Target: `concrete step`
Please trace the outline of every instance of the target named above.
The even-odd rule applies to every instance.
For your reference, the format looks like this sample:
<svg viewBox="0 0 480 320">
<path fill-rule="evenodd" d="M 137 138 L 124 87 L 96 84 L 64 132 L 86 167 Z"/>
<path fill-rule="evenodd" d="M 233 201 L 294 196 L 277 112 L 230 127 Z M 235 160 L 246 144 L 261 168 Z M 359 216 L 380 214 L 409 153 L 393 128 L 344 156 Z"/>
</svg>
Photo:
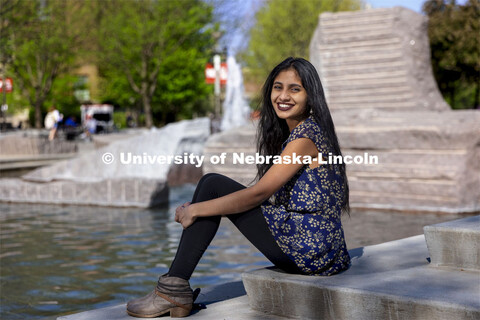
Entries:
<svg viewBox="0 0 480 320">
<path fill-rule="evenodd" d="M 402 61 L 397 61 L 393 62 L 384 62 L 363 64 L 351 65 L 329 65 L 322 70 L 321 78 L 340 75 L 350 72 L 356 74 L 367 74 L 373 72 L 387 72 L 405 69 L 405 63 Z"/>
<path fill-rule="evenodd" d="M 375 91 L 376 95 L 380 96 L 385 95 L 394 95 L 411 94 L 411 90 L 408 86 L 404 85 L 405 86 L 400 86 L 381 88 L 377 88 Z M 349 90 L 347 91 L 343 90 L 339 90 L 339 87 L 330 88 L 330 93 L 334 93 L 335 98 L 348 97 L 357 97 L 370 96 L 371 92 L 364 90 Z"/>
<path fill-rule="evenodd" d="M 379 78 L 373 78 L 367 77 L 361 81 L 357 80 L 347 81 L 334 81 L 326 80 L 324 81 L 326 89 L 330 90 L 330 88 L 343 88 L 343 90 L 358 90 L 362 89 L 367 92 L 369 91 L 374 94 L 376 88 L 387 88 L 399 86 L 403 86 L 408 85 L 407 77 L 387 78 L 389 77 Z"/>
<path fill-rule="evenodd" d="M 453 197 L 446 197 L 433 194 L 421 195 L 411 192 L 399 192 L 395 193 L 380 191 L 375 192 L 370 190 L 359 190 L 353 189 L 350 193 L 350 205 L 352 208 L 365 209 L 377 209 L 418 213 L 429 212 L 437 214 L 450 213 L 478 212 L 478 206 L 466 204 Z"/>
<path fill-rule="evenodd" d="M 347 22 L 351 22 L 352 24 L 371 21 L 375 21 L 382 20 L 389 21 L 394 18 L 391 9 L 367 9 L 369 10 L 354 11 L 334 12 L 336 13 L 329 12 L 323 13 L 320 22 L 322 26 L 345 25 Z"/>
<path fill-rule="evenodd" d="M 415 111 L 415 107 L 418 111 L 418 104 L 411 102 L 392 102 L 387 104 L 383 102 L 373 102 L 365 103 L 331 103 L 332 108 L 341 109 L 357 109 L 374 108 L 380 110 L 386 110 L 411 111 Z"/>
<path fill-rule="evenodd" d="M 362 17 L 358 19 L 354 19 L 353 21 L 347 20 L 332 20 L 324 19 L 320 20 L 320 24 L 322 28 L 322 30 L 327 31 L 330 33 L 341 32 L 344 30 L 349 30 L 349 32 L 353 32 L 357 29 L 351 27 L 354 26 L 360 28 L 363 30 L 379 28 L 379 27 L 387 25 L 391 25 L 393 22 L 393 15 L 387 16 L 382 15 L 375 17 Z"/>
<path fill-rule="evenodd" d="M 424 231 L 427 244 L 431 259 L 433 265 L 440 267 L 450 267 L 458 269 L 470 269 L 480 271 L 480 215 L 424 227 Z"/>
<path fill-rule="evenodd" d="M 351 33 L 344 34 L 339 36 L 335 36 L 328 34 L 324 34 L 322 41 L 326 43 L 331 43 L 338 44 L 358 41 L 362 39 L 367 40 L 377 41 L 392 38 L 392 34 L 390 29 L 386 29 L 384 30 L 373 31 L 369 31 L 359 34 Z"/>
<path fill-rule="evenodd" d="M 372 71 L 369 73 L 351 74 L 347 73 L 334 76 L 330 76 L 328 80 L 329 83 L 341 82 L 356 81 L 356 82 L 361 81 L 372 79 L 386 79 L 395 77 L 396 78 L 405 78 L 406 82 L 406 75 L 407 75 L 405 70 L 397 70 L 392 72 L 384 71 Z"/>
<path fill-rule="evenodd" d="M 387 47 L 392 45 L 396 45 L 401 46 L 402 41 L 397 37 L 390 37 L 392 38 L 378 39 L 374 40 L 368 39 L 357 39 L 353 41 L 346 43 L 328 43 L 322 42 L 314 44 L 318 49 L 321 55 L 327 52 L 336 52 L 340 50 L 342 51 L 355 50 L 359 48 L 368 47 L 368 48 L 373 47 L 381 47 L 379 48 Z"/>
<path fill-rule="evenodd" d="M 370 35 L 383 35 L 387 32 L 390 33 L 393 26 L 393 20 L 384 19 L 383 20 L 379 20 L 368 23 L 354 23 L 347 25 L 344 23 L 339 25 L 324 27 L 322 24 L 322 29 L 321 33 L 326 42 L 329 42 L 329 39 L 343 38 L 356 34 L 361 33 L 367 37 Z"/>
<path fill-rule="evenodd" d="M 356 180 L 375 178 L 375 179 L 394 180 L 408 181 L 413 180 L 438 180 L 455 181 L 457 177 L 461 174 L 461 170 L 453 163 L 446 165 L 442 165 L 438 166 L 417 164 L 408 165 L 402 165 L 399 163 L 384 163 L 379 160 L 379 164 L 375 165 L 347 165 L 347 170 L 349 179 L 358 179 Z M 344 154 L 349 154 L 353 156 L 355 154 L 348 151 L 344 151 Z"/>
<path fill-rule="evenodd" d="M 355 46 L 349 47 L 344 47 L 340 50 L 326 50 L 321 52 L 321 55 L 327 57 L 343 57 L 341 56 L 356 54 L 356 55 L 363 54 L 370 54 L 375 53 L 380 51 L 385 52 L 394 52 L 402 49 L 401 43 L 397 42 L 392 42 L 384 44 L 380 47 L 374 43 L 370 43 L 370 45 Z"/>
<path fill-rule="evenodd" d="M 336 96 L 333 98 L 329 99 L 329 103 L 337 104 L 346 103 L 366 103 L 364 104 L 382 102 L 388 104 L 392 102 L 402 102 L 406 100 L 410 100 L 413 99 L 413 95 L 411 93 L 395 94 L 387 93 L 382 94 L 366 95 L 358 96 L 354 96 L 346 97 Z"/>
<path fill-rule="evenodd" d="M 393 62 L 402 60 L 402 52 L 388 52 L 378 51 L 374 54 L 368 55 L 350 55 L 336 58 L 334 57 L 323 57 L 322 63 L 326 64 L 341 65 L 354 65 L 356 64 L 361 65 L 364 63 L 373 63 L 377 61 L 380 62 L 389 62 L 393 63 Z"/>
<path fill-rule="evenodd" d="M 432 267 L 427 261 L 428 253 L 424 236 L 419 236 L 351 250 L 352 264 L 349 270 L 331 277 L 318 277 L 287 274 L 274 269 L 262 269 L 242 274 L 243 282 L 249 298 L 249 304 L 255 310 L 275 315 L 293 317 L 304 319 L 430 319 L 442 320 L 463 319 L 480 319 L 480 272 L 460 272 Z"/>
<path fill-rule="evenodd" d="M 393 195 L 398 194 L 413 194 L 421 197 L 425 196 L 426 197 L 433 196 L 448 199 L 456 199 L 459 191 L 455 180 L 417 179 L 379 179 L 375 177 L 372 177 L 368 179 L 350 179 L 350 185 L 353 190 L 367 190 L 376 193 L 385 193 Z"/>
</svg>

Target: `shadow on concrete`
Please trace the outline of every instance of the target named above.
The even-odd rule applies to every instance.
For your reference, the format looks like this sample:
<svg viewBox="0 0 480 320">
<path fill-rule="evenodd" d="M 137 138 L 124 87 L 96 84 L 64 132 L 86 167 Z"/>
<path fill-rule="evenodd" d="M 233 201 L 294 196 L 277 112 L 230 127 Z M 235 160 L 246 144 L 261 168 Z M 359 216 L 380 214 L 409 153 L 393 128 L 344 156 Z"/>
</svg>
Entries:
<svg viewBox="0 0 480 320">
<path fill-rule="evenodd" d="M 196 304 L 208 306 L 210 304 L 235 298 L 242 296 L 246 294 L 242 281 L 233 282 L 222 284 L 216 286 L 203 289 L 200 293 L 197 299 Z M 198 313 L 201 309 L 197 309 L 192 312 L 192 314 Z"/>
</svg>

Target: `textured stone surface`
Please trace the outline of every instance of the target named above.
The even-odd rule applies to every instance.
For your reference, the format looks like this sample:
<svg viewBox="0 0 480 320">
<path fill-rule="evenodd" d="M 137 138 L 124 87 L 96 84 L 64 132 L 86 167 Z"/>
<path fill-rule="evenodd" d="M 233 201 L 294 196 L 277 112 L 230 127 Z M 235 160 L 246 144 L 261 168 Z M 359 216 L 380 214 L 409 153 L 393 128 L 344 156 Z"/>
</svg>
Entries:
<svg viewBox="0 0 480 320">
<path fill-rule="evenodd" d="M 320 15 L 319 22 L 310 45 L 310 59 L 318 70 L 323 83 L 329 105 L 333 109 L 359 109 L 368 108 L 411 111 L 426 110 L 448 110 L 449 106 L 444 101 L 440 94 L 433 76 L 430 60 L 430 51 L 427 30 L 427 17 L 401 6 L 389 9 L 372 9 L 352 12 L 324 13 Z"/>
<path fill-rule="evenodd" d="M 169 192 L 168 187 L 164 181 L 152 179 L 108 179 L 95 182 L 58 181 L 54 181 L 46 183 L 27 181 L 16 178 L 6 178 L 1 180 L 0 191 L 0 202 L 7 202 L 37 203 L 60 204 L 93 205 L 103 206 L 122 207 L 149 207 L 161 205 L 168 203 Z"/>
<path fill-rule="evenodd" d="M 364 110 L 356 112 L 334 112 L 333 116 L 343 154 L 357 155 L 365 153 L 378 156 L 378 165 L 347 165 L 347 172 L 351 188 L 351 201 L 353 206 L 413 211 L 476 212 L 480 211 L 480 135 L 480 113 L 476 111 L 422 112 L 393 112 Z"/>
<path fill-rule="evenodd" d="M 202 167 L 197 164 L 175 164 L 170 167 L 167 177 L 168 185 L 171 186 L 177 186 L 186 183 L 197 183 L 200 179 L 202 175 Z M 206 133 L 198 135 L 191 135 L 183 138 L 177 147 L 175 154 L 182 155 L 186 153 L 201 156 L 203 155 L 204 145 L 207 138 L 208 129 Z"/>
<path fill-rule="evenodd" d="M 458 269 L 470 269 L 480 271 L 480 216 L 476 216 L 424 227 L 424 231 L 428 249 L 430 254 L 432 265 L 442 267 L 450 267 Z M 480 276 L 479 274 L 478 285 L 480 291 Z"/>
<path fill-rule="evenodd" d="M 480 315 L 480 274 L 476 272 L 452 272 L 448 270 L 437 269 L 429 266 L 427 260 L 428 254 L 423 235 L 385 243 L 378 245 L 350 250 L 352 265 L 350 269 L 340 274 L 330 277 L 314 277 L 287 274 L 274 269 L 261 269 L 243 274 L 243 280 L 251 307 L 255 310 L 276 315 L 306 319 L 446 319 L 477 319 Z"/>
</svg>

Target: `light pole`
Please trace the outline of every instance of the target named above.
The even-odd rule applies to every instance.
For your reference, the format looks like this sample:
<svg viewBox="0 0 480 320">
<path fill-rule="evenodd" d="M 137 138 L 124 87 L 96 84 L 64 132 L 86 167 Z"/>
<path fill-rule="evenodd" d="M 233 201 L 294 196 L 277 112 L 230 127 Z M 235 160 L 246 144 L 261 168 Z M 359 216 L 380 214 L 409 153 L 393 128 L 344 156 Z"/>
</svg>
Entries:
<svg viewBox="0 0 480 320">
<path fill-rule="evenodd" d="M 215 119 L 219 119 L 220 118 L 221 106 L 221 100 L 220 93 L 221 95 L 220 80 L 221 58 L 220 54 L 215 54 L 213 58 L 215 74 L 214 90 L 215 100 L 215 107 L 214 105 L 215 113 Z"/>
<path fill-rule="evenodd" d="M 1 78 L 2 84 L 2 101 L 1 108 L 3 120 L 2 129 L 2 131 L 6 131 L 6 112 L 8 108 L 8 106 L 6 103 L 6 93 L 7 89 L 6 85 L 5 68 L 5 64 L 2 64 L 2 80 Z"/>
</svg>

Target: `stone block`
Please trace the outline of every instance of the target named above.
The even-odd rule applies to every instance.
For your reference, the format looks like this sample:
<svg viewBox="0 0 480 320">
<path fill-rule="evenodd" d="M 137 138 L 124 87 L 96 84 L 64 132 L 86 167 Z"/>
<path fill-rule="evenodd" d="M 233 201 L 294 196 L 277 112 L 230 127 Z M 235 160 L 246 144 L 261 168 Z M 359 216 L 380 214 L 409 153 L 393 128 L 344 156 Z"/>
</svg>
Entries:
<svg viewBox="0 0 480 320">
<path fill-rule="evenodd" d="M 310 60 L 316 67 L 322 80 L 328 103 L 332 109 L 347 109 L 354 110 L 365 109 L 408 110 L 412 111 L 425 110 L 448 110 L 449 108 L 441 96 L 434 79 L 431 67 L 429 42 L 427 34 L 427 17 L 401 6 L 389 9 L 371 9 L 352 12 L 324 13 L 320 15 L 318 24 L 310 44 Z M 408 88 L 403 99 L 397 101 L 399 87 Z M 343 92 L 352 92 L 349 99 L 342 98 Z M 397 66 L 392 71 L 392 66 Z"/>
<path fill-rule="evenodd" d="M 275 269 L 262 269 L 244 273 L 242 277 L 251 307 L 255 310 L 274 315 L 304 319 L 439 319 L 477 319 L 480 315 L 480 293 L 478 289 L 478 273 L 464 272 L 454 272 L 429 268 L 426 258 L 428 255 L 424 235 L 418 236 L 367 247 L 350 250 L 352 265 L 349 270 L 334 276 L 326 277 L 307 276 L 287 274 Z"/>
<path fill-rule="evenodd" d="M 111 186 L 111 182 L 108 180 L 99 181 L 88 183 L 80 183 L 80 185 L 84 185 L 88 192 L 88 200 L 90 204 L 97 205 L 102 204 L 107 205 L 111 204 L 111 196 L 110 191 L 108 187 Z"/>
<path fill-rule="evenodd" d="M 470 269 L 480 271 L 480 215 L 424 227 L 426 241 L 430 255 L 432 265 L 440 267 L 449 267 L 459 269 Z M 480 290 L 480 274 L 477 283 Z"/>
</svg>

